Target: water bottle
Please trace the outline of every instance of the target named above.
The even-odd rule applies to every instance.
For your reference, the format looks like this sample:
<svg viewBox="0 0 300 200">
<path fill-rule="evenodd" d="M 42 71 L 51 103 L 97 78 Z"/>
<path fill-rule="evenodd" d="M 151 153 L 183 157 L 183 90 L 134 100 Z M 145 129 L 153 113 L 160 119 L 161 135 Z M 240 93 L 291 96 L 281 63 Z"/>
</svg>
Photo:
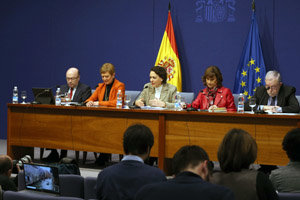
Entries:
<svg viewBox="0 0 300 200">
<path fill-rule="evenodd" d="M 238 109 L 237 109 L 239 113 L 244 113 L 244 96 L 241 92 L 238 97 Z"/>
<path fill-rule="evenodd" d="M 117 95 L 117 101 L 116 108 L 122 108 L 122 94 L 121 90 L 118 90 Z"/>
<path fill-rule="evenodd" d="M 13 96 L 12 100 L 13 104 L 17 104 L 18 102 L 18 90 L 17 86 L 14 86 L 13 92 Z"/>
<path fill-rule="evenodd" d="M 57 88 L 56 93 L 55 100 L 55 104 L 56 106 L 60 106 L 61 104 L 60 92 L 60 88 Z"/>
<path fill-rule="evenodd" d="M 179 111 L 182 110 L 181 105 L 181 96 L 179 92 L 177 91 L 176 95 L 175 96 L 175 105 L 174 103 L 175 110 Z"/>
</svg>

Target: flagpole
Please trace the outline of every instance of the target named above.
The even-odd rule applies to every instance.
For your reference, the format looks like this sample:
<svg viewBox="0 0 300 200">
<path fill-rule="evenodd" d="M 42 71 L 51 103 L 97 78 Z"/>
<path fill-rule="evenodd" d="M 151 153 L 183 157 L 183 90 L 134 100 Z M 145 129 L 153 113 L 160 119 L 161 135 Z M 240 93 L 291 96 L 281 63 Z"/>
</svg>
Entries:
<svg viewBox="0 0 300 200">
<path fill-rule="evenodd" d="M 252 3 L 252 9 L 254 13 L 255 11 L 255 0 L 253 0 Z"/>
<path fill-rule="evenodd" d="M 171 9 L 171 5 L 169 1 L 168 10 L 169 12 Z"/>
</svg>

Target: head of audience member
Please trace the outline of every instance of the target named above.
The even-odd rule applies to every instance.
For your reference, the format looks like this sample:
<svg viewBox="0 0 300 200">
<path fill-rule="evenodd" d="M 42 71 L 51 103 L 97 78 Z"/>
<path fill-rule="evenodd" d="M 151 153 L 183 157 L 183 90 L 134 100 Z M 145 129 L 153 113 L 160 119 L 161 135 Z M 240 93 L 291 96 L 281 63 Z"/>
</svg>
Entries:
<svg viewBox="0 0 300 200">
<path fill-rule="evenodd" d="M 11 158 L 7 155 L 0 155 L 0 175 L 5 176 L 6 176 L 10 177 L 12 172 L 13 167 L 13 163 Z"/>
<path fill-rule="evenodd" d="M 113 64 L 109 63 L 105 63 L 101 66 L 100 71 L 100 73 L 104 84 L 107 85 L 113 84 L 112 83 L 115 77 L 115 68 Z"/>
<path fill-rule="evenodd" d="M 282 143 L 283 149 L 284 150 L 285 150 L 287 155 L 291 161 L 293 161 L 300 162 L 300 128 L 296 128 L 288 132 L 285 136 Z"/>
<path fill-rule="evenodd" d="M 278 95 L 280 88 L 282 84 L 281 80 L 281 76 L 279 72 L 275 71 L 268 71 L 265 77 L 265 86 L 267 90 L 267 92 L 270 97 L 274 97 Z"/>
<path fill-rule="evenodd" d="M 238 172 L 244 169 L 248 169 L 252 163 L 256 160 L 257 154 L 257 146 L 256 142 L 251 135 L 247 132 L 241 129 L 232 129 L 225 135 L 219 147 L 218 152 L 218 158 L 220 165 L 221 169 L 226 173 L 233 172 Z"/>
<path fill-rule="evenodd" d="M 156 88 L 161 86 L 161 85 L 166 83 L 167 79 L 167 73 L 165 68 L 160 66 L 155 66 L 151 68 L 150 73 L 150 81 L 152 85 L 152 86 Z"/>
<path fill-rule="evenodd" d="M 80 80 L 80 73 L 78 69 L 74 67 L 70 68 L 69 68 L 66 73 L 66 77 L 67 83 L 69 88 L 76 88 Z"/>
<path fill-rule="evenodd" d="M 154 137 L 150 129 L 146 126 L 142 124 L 134 124 L 127 128 L 123 136 L 123 148 L 126 155 L 135 155 L 140 157 L 145 161 L 149 156 L 152 147 L 154 143 Z"/>
<path fill-rule="evenodd" d="M 222 87 L 222 83 L 223 79 L 222 74 L 220 70 L 217 66 L 209 66 L 205 71 L 204 75 L 202 77 L 202 81 L 204 85 L 210 89 L 214 89 L 216 87 Z"/>
<path fill-rule="evenodd" d="M 198 175 L 203 178 L 203 179 L 208 181 L 209 179 L 209 166 L 208 168 L 209 157 L 205 150 L 200 147 L 196 145 L 187 145 L 182 147 L 174 154 L 172 163 L 173 171 L 175 175 L 175 176 L 182 172 L 187 171 L 192 172 Z"/>
</svg>

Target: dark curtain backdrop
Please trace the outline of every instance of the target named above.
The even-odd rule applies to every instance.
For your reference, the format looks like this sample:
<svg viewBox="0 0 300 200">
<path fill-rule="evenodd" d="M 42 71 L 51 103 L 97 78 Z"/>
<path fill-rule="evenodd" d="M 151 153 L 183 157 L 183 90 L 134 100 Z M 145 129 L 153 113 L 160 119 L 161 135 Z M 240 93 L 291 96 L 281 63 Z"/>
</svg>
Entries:
<svg viewBox="0 0 300 200">
<path fill-rule="evenodd" d="M 117 78 L 126 84 L 126 90 L 140 90 L 149 79 L 149 70 L 155 62 L 166 23 L 169 0 L 20 0 L 0 0 L 0 29 L 1 97 L 0 134 L 1 138 L 6 138 L 7 114 L 6 102 L 11 102 L 13 86 L 18 86 L 19 91 L 26 90 L 28 94 L 28 100 L 33 101 L 31 87 L 52 87 L 56 85 L 65 83 L 65 72 L 68 67 L 75 66 L 81 70 L 81 81 L 94 87 L 101 81 L 99 73 L 99 66 L 106 62 L 111 62 L 116 66 Z M 174 27 L 182 70 L 183 91 L 192 91 L 196 93 L 202 88 L 201 77 L 206 67 L 210 65 L 218 65 L 222 71 L 225 86 L 233 89 L 236 70 L 249 29 L 251 14 L 251 0 L 171 0 L 171 9 Z M 267 69 L 278 69 L 282 74 L 284 83 L 295 86 L 299 88 L 300 84 L 298 64 L 300 60 L 300 27 L 299 23 L 300 15 L 300 0 L 259 0 L 256 4 L 258 21 L 264 57 Z"/>
</svg>

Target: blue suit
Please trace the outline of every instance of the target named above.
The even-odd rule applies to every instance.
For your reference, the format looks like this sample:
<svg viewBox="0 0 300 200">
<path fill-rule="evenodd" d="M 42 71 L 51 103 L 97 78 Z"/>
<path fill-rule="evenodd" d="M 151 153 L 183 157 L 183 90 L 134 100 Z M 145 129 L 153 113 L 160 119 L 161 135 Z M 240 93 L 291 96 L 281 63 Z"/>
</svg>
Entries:
<svg viewBox="0 0 300 200">
<path fill-rule="evenodd" d="M 215 185 L 204 180 L 199 176 L 191 172 L 183 172 L 179 174 L 173 179 L 170 179 L 166 182 L 148 185 L 143 187 L 137 194 L 135 200 L 182 200 L 186 199 L 191 200 L 234 200 L 234 195 L 232 191 L 222 186 Z"/>
<path fill-rule="evenodd" d="M 129 160 L 125 160 L 106 168 L 101 172 L 98 175 L 96 186 L 96 194 L 98 199 L 105 200 L 129 200 L 133 199 L 139 189 L 145 185 L 152 183 L 161 182 L 166 180 L 165 174 L 159 169 L 145 164 L 139 161 Z"/>
</svg>

